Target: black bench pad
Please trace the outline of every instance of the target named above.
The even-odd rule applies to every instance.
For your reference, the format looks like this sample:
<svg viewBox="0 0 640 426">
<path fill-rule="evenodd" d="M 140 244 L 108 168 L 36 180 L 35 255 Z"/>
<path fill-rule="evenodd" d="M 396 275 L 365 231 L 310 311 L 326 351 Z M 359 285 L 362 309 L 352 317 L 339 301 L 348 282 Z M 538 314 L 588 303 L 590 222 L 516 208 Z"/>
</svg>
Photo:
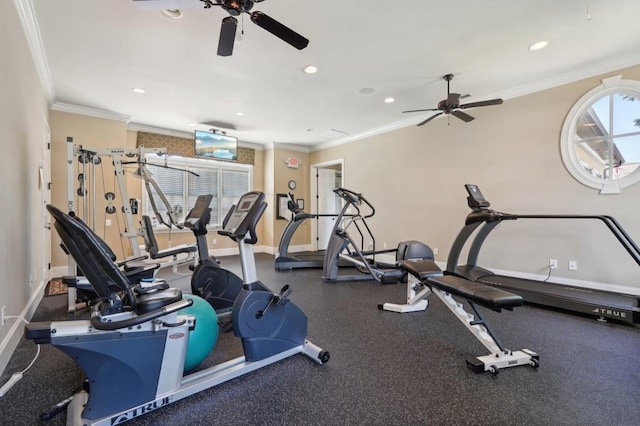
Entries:
<svg viewBox="0 0 640 426">
<path fill-rule="evenodd" d="M 414 276 L 418 277 L 428 285 L 453 295 L 459 296 L 468 300 L 486 307 L 493 310 L 509 309 L 523 305 L 523 300 L 521 296 L 480 283 L 471 281 L 454 275 L 434 276 L 434 266 L 437 267 L 433 261 L 406 261 L 401 263 L 401 267 Z"/>
</svg>

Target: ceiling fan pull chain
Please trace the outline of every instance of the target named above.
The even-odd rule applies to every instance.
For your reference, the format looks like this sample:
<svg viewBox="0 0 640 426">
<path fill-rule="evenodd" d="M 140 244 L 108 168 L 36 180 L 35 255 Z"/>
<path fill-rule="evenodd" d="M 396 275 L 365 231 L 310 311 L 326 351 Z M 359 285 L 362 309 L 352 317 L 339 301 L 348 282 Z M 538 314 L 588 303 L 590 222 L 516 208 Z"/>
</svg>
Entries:
<svg viewBox="0 0 640 426">
<path fill-rule="evenodd" d="M 586 10 L 586 17 L 587 21 L 590 21 L 591 19 L 590 11 L 589 0 L 585 0 Z"/>
</svg>

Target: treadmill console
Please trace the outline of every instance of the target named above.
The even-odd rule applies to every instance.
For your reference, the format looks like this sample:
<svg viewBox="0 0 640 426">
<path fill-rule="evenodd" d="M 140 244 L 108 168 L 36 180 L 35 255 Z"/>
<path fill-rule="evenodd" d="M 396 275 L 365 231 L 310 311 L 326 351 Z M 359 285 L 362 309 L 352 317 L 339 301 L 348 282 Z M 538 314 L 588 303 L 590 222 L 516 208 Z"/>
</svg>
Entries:
<svg viewBox="0 0 640 426">
<path fill-rule="evenodd" d="M 474 210 L 479 210 L 487 208 L 490 206 L 490 202 L 485 199 L 478 186 L 474 184 L 466 184 L 465 187 L 469 195 L 467 199 L 469 207 Z"/>
<path fill-rule="evenodd" d="M 261 192 L 250 192 L 243 195 L 235 206 L 233 206 L 223 224 L 223 229 L 219 231 L 219 234 L 228 236 L 234 239 L 243 237 L 249 232 L 255 236 L 255 228 L 266 207 L 266 203 L 264 203 L 264 194 Z"/>
</svg>

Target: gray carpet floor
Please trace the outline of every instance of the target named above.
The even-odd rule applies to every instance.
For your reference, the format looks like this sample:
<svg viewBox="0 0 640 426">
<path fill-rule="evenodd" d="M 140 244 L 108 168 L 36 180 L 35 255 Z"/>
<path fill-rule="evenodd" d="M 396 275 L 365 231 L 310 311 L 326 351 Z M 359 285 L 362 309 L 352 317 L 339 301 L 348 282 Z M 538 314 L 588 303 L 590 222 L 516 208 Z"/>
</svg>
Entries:
<svg viewBox="0 0 640 426">
<path fill-rule="evenodd" d="M 498 376 L 472 373 L 466 366 L 465 358 L 487 354 L 486 350 L 436 297 L 432 297 L 427 311 L 405 315 L 377 310 L 378 303 L 404 301 L 405 285 L 381 285 L 371 282 L 322 284 L 320 270 L 274 271 L 272 255 L 257 255 L 258 278 L 275 290 L 288 283 L 294 288 L 291 299 L 303 309 L 309 318 L 308 340 L 332 352 L 328 364 L 318 365 L 301 354 L 202 392 L 127 423 L 133 425 L 414 425 L 640 425 L 640 327 L 614 323 L 601 323 L 592 318 L 528 305 L 503 314 L 486 311 L 486 318 L 507 347 L 514 350 L 527 348 L 540 354 L 540 368 L 520 367 L 502 370 Z M 39 425 L 38 414 L 70 395 L 83 381 L 83 373 L 70 358 L 51 346 L 43 345 L 41 355 L 34 365 L 0 402 L 0 425 Z M 240 341 L 231 334 L 222 334 L 214 351 L 204 363 L 205 367 L 243 354 Z M 32 320 L 66 320 L 66 296 L 44 297 Z M 21 341 L 1 379 L 2 384 L 15 372 L 24 369 L 36 352 L 32 341 Z M 189 280 L 166 271 L 163 276 L 186 292 L 190 291 Z M 239 267 L 237 257 L 221 258 L 222 265 L 238 273 Z M 62 413 L 47 424 L 64 425 L 66 414 Z"/>
</svg>

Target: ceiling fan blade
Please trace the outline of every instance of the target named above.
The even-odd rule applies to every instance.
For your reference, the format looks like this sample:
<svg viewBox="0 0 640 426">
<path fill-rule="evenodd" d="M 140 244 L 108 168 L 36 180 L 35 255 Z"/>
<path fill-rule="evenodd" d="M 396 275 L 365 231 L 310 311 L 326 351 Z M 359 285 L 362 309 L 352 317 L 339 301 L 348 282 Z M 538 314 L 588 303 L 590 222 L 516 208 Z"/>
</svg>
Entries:
<svg viewBox="0 0 640 426">
<path fill-rule="evenodd" d="M 443 112 L 439 112 L 441 113 L 438 113 L 417 124 L 417 126 L 421 126 L 425 124 L 439 116 L 443 114 Z"/>
<path fill-rule="evenodd" d="M 450 93 L 447 98 L 447 105 L 456 105 L 459 103 L 459 99 L 461 95 L 457 93 Z"/>
<path fill-rule="evenodd" d="M 301 50 L 308 46 L 309 40 L 289 28 L 260 11 L 251 12 L 251 19 L 254 23 L 299 50 Z"/>
<path fill-rule="evenodd" d="M 458 110 L 455 110 L 451 112 L 451 114 L 462 120 L 466 122 L 470 122 L 471 121 L 475 118 L 463 112 Z"/>
<path fill-rule="evenodd" d="M 217 54 L 220 56 L 231 56 L 233 52 L 235 36 L 237 27 L 237 19 L 231 16 L 227 16 L 222 21 Z"/>
<path fill-rule="evenodd" d="M 464 109 L 468 108 L 479 107 L 495 105 L 499 105 L 503 103 L 503 99 L 497 98 L 499 99 L 494 99 L 485 101 L 473 102 L 461 105 L 460 104 L 460 108 Z"/>
<path fill-rule="evenodd" d="M 437 109 L 433 109 L 433 108 L 431 109 L 422 109 L 412 110 L 402 111 L 402 113 L 410 113 L 417 112 L 434 111 L 440 111 Z"/>
</svg>

